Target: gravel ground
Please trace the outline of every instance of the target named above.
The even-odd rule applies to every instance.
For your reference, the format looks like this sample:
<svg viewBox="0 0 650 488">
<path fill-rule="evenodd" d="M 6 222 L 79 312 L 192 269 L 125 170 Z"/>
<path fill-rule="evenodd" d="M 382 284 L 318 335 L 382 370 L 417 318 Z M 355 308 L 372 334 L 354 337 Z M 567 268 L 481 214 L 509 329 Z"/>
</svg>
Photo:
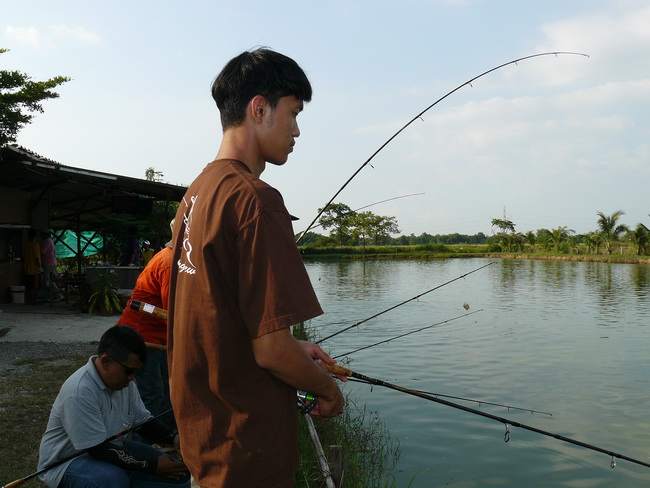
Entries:
<svg viewBox="0 0 650 488">
<path fill-rule="evenodd" d="M 68 357 L 81 354 L 89 357 L 96 352 L 97 344 L 88 342 L 68 342 L 64 343 L 48 342 L 0 342 L 0 375 L 9 374 L 26 370 L 29 365 L 21 364 L 28 360 L 42 358 L 53 358 Z"/>
<path fill-rule="evenodd" d="M 92 315 L 74 310 L 64 304 L 56 306 L 31 306 L 16 304 L 0 304 L 0 366 L 0 374 L 23 370 L 27 367 L 15 364 L 27 359 L 64 357 L 81 354 L 87 357 L 95 353 L 100 336 L 119 319 L 119 315 L 106 316 Z"/>
</svg>

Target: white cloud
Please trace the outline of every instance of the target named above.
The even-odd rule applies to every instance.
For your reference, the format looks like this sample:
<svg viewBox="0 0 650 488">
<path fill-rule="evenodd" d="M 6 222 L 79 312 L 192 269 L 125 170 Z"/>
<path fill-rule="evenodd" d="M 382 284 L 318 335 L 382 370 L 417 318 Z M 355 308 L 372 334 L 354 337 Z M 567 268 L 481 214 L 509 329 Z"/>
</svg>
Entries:
<svg viewBox="0 0 650 488">
<path fill-rule="evenodd" d="M 102 42 L 102 37 L 95 33 L 87 31 L 85 28 L 77 26 L 76 27 L 72 27 L 64 25 L 52 25 L 50 28 L 55 38 L 60 39 L 71 39 L 83 42 L 96 43 Z"/>
<path fill-rule="evenodd" d="M 21 27 L 9 25 L 5 27 L 5 33 L 9 38 L 14 40 L 19 43 L 28 45 L 32 47 L 52 47 L 56 45 L 56 41 L 61 41 L 70 40 L 85 43 L 98 43 L 102 41 L 101 36 L 96 33 L 88 31 L 84 27 L 76 26 L 72 27 L 64 25 L 52 25 L 46 31 L 42 31 L 34 27 Z"/>
<path fill-rule="evenodd" d="M 38 47 L 42 45 L 44 41 L 43 37 L 35 27 L 17 27 L 9 25 L 5 27 L 5 33 L 7 37 L 20 43 L 29 45 L 34 47 Z"/>
<path fill-rule="evenodd" d="M 552 84 L 559 84 L 578 79 L 595 79 L 600 82 L 624 76 L 628 79 L 647 78 L 647 67 L 650 63 L 650 28 L 650 7 L 645 7 L 614 14 L 603 12 L 596 12 L 543 25 L 541 29 L 545 38 L 537 48 L 544 50 L 572 49 L 589 54 L 592 59 L 585 63 L 565 63 L 561 70 L 555 69 L 551 72 L 546 72 Z M 540 70 L 546 66 L 538 66 Z"/>
</svg>

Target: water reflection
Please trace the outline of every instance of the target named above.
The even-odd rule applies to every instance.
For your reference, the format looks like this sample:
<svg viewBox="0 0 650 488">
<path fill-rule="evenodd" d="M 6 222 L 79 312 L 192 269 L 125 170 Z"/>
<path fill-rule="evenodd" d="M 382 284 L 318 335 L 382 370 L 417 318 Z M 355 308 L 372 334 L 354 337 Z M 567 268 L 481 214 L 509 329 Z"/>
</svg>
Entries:
<svg viewBox="0 0 650 488">
<path fill-rule="evenodd" d="M 350 358 L 358 371 L 408 387 L 502 403 L 512 403 L 554 413 L 552 419 L 501 411 L 495 413 L 643 459 L 648 457 L 646 444 L 650 434 L 650 422 L 646 420 L 650 387 L 647 324 L 649 315 L 650 266 L 553 261 L 500 260 L 495 264 L 332 339 L 323 345 L 340 353 L 464 313 L 463 303 L 483 312 L 442 327 L 424 331 L 384 345 L 362 351 Z M 406 486 L 415 475 L 414 488 L 437 486 L 582 486 L 586 487 L 645 486 L 650 470 L 622 462 L 612 471 L 603 455 L 517 430 L 509 444 L 502 443 L 503 426 L 388 391 L 348 385 L 372 410 L 378 410 L 402 445 L 402 473 L 396 476 L 398 486 Z M 310 324 L 323 336 L 486 264 L 484 259 L 425 261 L 307 262 L 307 267 L 326 314 Z"/>
</svg>

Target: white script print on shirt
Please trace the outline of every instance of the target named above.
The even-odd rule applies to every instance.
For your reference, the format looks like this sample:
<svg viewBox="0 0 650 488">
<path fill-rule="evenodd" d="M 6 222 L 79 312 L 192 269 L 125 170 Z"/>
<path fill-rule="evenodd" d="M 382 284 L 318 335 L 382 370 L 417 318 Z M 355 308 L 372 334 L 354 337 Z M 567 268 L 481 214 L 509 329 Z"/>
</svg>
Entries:
<svg viewBox="0 0 650 488">
<path fill-rule="evenodd" d="M 180 273 L 196 274 L 196 269 L 191 259 L 192 245 L 190 239 L 190 232 L 191 228 L 193 207 L 198 197 L 194 196 L 190 197 L 191 204 L 188 204 L 187 200 L 183 196 L 183 202 L 186 208 L 183 214 L 184 234 L 182 244 L 183 252 L 177 263 Z"/>
</svg>

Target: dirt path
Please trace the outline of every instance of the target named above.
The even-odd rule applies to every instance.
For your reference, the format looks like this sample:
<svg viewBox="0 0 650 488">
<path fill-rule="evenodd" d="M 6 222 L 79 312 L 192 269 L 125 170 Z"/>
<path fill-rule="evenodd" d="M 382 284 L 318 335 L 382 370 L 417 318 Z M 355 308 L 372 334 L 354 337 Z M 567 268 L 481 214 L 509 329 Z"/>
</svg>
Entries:
<svg viewBox="0 0 650 488">
<path fill-rule="evenodd" d="M 38 307 L 12 304 L 2 304 L 0 315 L 0 374 L 23 370 L 27 367 L 18 363 L 27 360 L 41 358 L 62 358 L 68 356 L 81 354 L 91 356 L 96 350 L 97 344 L 102 334 L 118 320 L 118 315 L 108 316 L 92 315 L 71 311 L 67 308 L 42 306 Z"/>
</svg>

